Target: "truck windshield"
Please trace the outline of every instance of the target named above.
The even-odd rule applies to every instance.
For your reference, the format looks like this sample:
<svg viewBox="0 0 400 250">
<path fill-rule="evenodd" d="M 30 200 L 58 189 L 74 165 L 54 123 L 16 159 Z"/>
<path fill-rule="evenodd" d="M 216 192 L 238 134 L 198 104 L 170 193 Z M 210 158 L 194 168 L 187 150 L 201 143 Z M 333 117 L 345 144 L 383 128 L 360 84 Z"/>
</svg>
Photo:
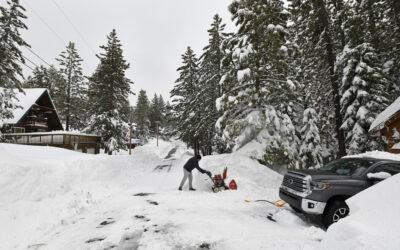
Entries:
<svg viewBox="0 0 400 250">
<path fill-rule="evenodd" d="M 335 174 L 350 176 L 353 175 L 359 176 L 360 175 L 374 163 L 374 162 L 370 160 L 360 159 L 355 159 L 343 158 L 345 159 L 340 159 L 332 162 L 320 168 L 320 170 Z"/>
</svg>

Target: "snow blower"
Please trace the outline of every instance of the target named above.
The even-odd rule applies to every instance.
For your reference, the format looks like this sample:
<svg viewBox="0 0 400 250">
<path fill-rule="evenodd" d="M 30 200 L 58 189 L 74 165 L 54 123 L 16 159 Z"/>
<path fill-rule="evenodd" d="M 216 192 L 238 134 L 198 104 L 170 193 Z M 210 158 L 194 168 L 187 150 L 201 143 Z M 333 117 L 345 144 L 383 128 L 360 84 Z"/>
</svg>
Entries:
<svg viewBox="0 0 400 250">
<path fill-rule="evenodd" d="M 217 174 L 212 177 L 210 177 L 213 183 L 212 191 L 216 193 L 224 190 L 229 190 L 229 189 L 233 190 L 237 190 L 237 185 L 235 181 L 236 180 L 231 180 L 228 187 L 225 183 L 226 178 L 227 180 L 227 168 L 224 168 L 222 175 L 221 174 Z"/>
</svg>

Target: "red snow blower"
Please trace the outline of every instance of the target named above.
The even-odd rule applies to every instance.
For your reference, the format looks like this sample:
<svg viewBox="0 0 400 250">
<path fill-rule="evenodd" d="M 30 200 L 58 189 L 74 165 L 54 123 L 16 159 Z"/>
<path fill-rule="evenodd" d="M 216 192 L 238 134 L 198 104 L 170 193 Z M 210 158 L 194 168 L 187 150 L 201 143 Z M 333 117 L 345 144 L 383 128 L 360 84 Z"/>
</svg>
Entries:
<svg viewBox="0 0 400 250">
<path fill-rule="evenodd" d="M 228 187 L 225 183 L 225 181 L 227 177 L 227 168 L 224 168 L 222 175 L 221 174 L 217 174 L 213 176 L 215 177 L 210 177 L 214 184 L 212 188 L 212 191 L 216 193 L 224 190 L 229 190 L 229 189 L 233 190 L 237 190 L 237 185 L 235 181 L 236 180 L 231 180 Z"/>
</svg>

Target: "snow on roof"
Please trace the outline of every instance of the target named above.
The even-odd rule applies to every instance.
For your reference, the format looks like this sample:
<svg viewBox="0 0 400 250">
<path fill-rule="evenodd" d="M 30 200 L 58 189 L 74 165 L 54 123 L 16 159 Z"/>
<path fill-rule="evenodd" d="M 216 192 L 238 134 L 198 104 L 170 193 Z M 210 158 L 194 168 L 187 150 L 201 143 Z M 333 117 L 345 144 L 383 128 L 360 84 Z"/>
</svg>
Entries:
<svg viewBox="0 0 400 250">
<path fill-rule="evenodd" d="M 44 88 L 26 88 L 28 89 L 24 89 L 23 88 L 24 92 L 15 91 L 16 93 L 17 102 L 16 104 L 21 107 L 14 110 L 13 111 L 13 118 L 9 119 L 6 119 L 2 122 L 5 124 L 16 124 L 36 102 L 42 95 L 48 89 Z"/>
<path fill-rule="evenodd" d="M 392 117 L 399 111 L 400 111 L 400 97 L 399 97 L 389 106 L 382 112 L 378 115 L 371 125 L 370 128 L 369 132 L 370 131 L 374 130 L 382 125 Z"/>
<path fill-rule="evenodd" d="M 99 135 L 82 133 L 78 131 L 70 131 L 58 130 L 54 130 L 56 131 L 40 132 L 22 133 L 9 133 L 6 135 L 15 135 L 22 136 L 20 135 L 27 136 L 34 136 L 43 135 L 41 136 L 48 135 L 71 135 L 82 136 L 86 136 L 99 137 Z"/>
<path fill-rule="evenodd" d="M 387 152 L 379 151 L 369 151 L 371 152 L 366 152 L 361 154 L 345 156 L 344 158 L 372 158 L 385 160 L 392 161 L 400 161 L 400 155 Z"/>
<path fill-rule="evenodd" d="M 400 149 L 400 143 L 397 143 L 393 145 L 391 149 Z"/>
</svg>

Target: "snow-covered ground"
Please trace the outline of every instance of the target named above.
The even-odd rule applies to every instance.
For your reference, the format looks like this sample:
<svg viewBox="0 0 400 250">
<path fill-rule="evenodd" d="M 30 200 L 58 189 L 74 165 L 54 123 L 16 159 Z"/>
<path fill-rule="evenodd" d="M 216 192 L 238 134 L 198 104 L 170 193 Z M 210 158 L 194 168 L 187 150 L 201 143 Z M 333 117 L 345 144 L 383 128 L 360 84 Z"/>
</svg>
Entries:
<svg viewBox="0 0 400 250">
<path fill-rule="evenodd" d="M 322 245 L 335 249 L 337 245 L 344 249 L 361 248 L 379 235 L 388 221 L 382 221 L 381 226 L 370 229 L 371 225 L 375 225 L 375 220 L 363 221 L 364 217 L 374 212 L 365 212 L 363 208 L 366 198 L 361 195 L 350 202 L 351 210 L 354 203 L 354 214 L 336 225 L 326 233 L 305 221 L 287 207 L 275 214 L 276 223 L 267 219 L 267 214 L 277 212 L 276 208 L 264 203 L 245 202 L 245 200 L 265 199 L 278 200 L 278 188 L 283 177 L 249 158 L 242 152 L 204 157 L 200 163 L 202 167 L 216 173 L 221 172 L 228 165 L 228 180 L 235 179 L 238 184 L 238 190 L 215 193 L 210 192 L 211 180 L 195 171 L 194 185 L 198 190 L 194 192 L 177 190 L 182 174 L 182 166 L 191 155 L 184 145 L 178 141 L 167 142 L 161 141 L 158 148 L 153 140 L 145 146 L 136 148 L 131 155 L 89 155 L 56 148 L 0 144 L 0 249 L 138 249 L 214 249 L 321 249 Z M 368 195 L 368 199 L 378 196 L 386 202 L 389 196 L 379 196 L 380 188 L 385 190 L 385 185 L 379 185 Z M 350 235 L 349 243 L 352 248 L 342 244 L 346 235 Z M 399 179 L 391 178 L 387 185 L 398 185 Z M 384 213 L 389 213 L 392 207 L 389 202 Z M 376 209 L 379 205 L 371 205 L 370 209 Z M 398 226 L 392 230 L 399 231 Z M 354 245 L 360 242 L 364 245 Z"/>
</svg>

